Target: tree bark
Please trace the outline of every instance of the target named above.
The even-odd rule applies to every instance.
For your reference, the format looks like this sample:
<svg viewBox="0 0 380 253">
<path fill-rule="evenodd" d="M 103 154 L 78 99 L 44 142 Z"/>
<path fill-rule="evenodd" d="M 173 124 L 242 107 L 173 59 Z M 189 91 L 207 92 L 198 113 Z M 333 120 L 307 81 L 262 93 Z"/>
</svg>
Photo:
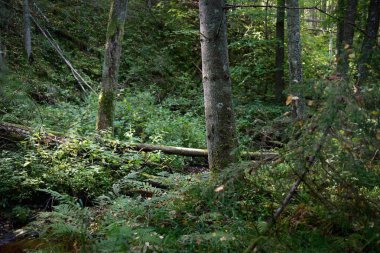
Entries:
<svg viewBox="0 0 380 253">
<path fill-rule="evenodd" d="M 265 13 L 264 28 L 264 36 L 265 40 L 268 40 L 269 38 L 268 23 L 268 7 L 265 7 Z M 266 1 L 265 5 L 268 6 L 269 4 L 269 0 L 266 0 Z"/>
<path fill-rule="evenodd" d="M 23 10 L 24 30 L 24 40 L 25 48 L 27 56 L 27 59 L 30 64 L 33 62 L 32 46 L 31 41 L 31 24 L 30 17 L 29 0 L 23 0 Z"/>
<path fill-rule="evenodd" d="M 368 67 L 371 61 L 372 53 L 374 48 L 376 44 L 376 40 L 379 29 L 380 17 L 380 0 L 371 0 L 368 9 L 368 15 L 366 25 L 366 34 L 364 37 L 362 42 L 361 53 L 358 63 L 357 70 L 358 68 L 358 80 L 357 85 L 360 87 L 367 77 L 368 73 Z"/>
<path fill-rule="evenodd" d="M 0 35 L 0 73 L 2 73 L 5 69 L 5 64 L 3 55 L 4 55 L 2 43 L 1 33 Z"/>
<path fill-rule="evenodd" d="M 127 10 L 128 0 L 113 0 L 111 6 L 107 32 L 107 37 L 103 68 L 101 90 L 99 97 L 98 115 L 97 119 L 96 128 L 99 131 L 109 129 L 113 130 L 113 126 L 115 106 L 115 96 L 118 80 L 118 75 L 120 63 L 121 52 L 123 35 L 124 35 L 124 27 Z"/>
<path fill-rule="evenodd" d="M 146 144 L 120 144 L 116 144 L 116 145 L 116 149 L 125 151 L 132 150 L 146 152 L 162 151 L 163 153 L 171 155 L 176 155 L 194 157 L 208 157 L 208 151 L 205 149 L 200 149 L 180 147 Z M 31 128 L 24 126 L 4 122 L 0 122 L 0 139 L 4 139 L 8 141 L 22 141 L 26 140 L 32 136 L 34 132 Z M 275 152 L 243 152 L 242 156 L 254 160 L 273 160 L 278 158 L 279 154 Z M 59 134 L 45 133 L 39 136 L 41 142 L 48 144 L 61 144 L 71 139 Z M 115 144 L 113 143 L 109 145 L 115 146 Z"/>
<path fill-rule="evenodd" d="M 320 18 L 321 22 L 323 22 L 322 26 L 323 30 L 327 30 L 325 29 L 327 28 L 325 23 L 326 17 L 325 13 L 327 12 L 327 1 L 329 0 L 322 0 L 321 4 L 321 8 L 323 12 L 319 12 L 319 20 Z"/>
<path fill-rule="evenodd" d="M 287 0 L 287 5 L 289 9 L 287 9 L 287 21 L 288 43 L 288 50 L 289 72 L 289 85 L 290 91 L 293 96 L 293 100 L 292 104 L 293 110 L 292 109 L 293 118 L 297 120 L 302 120 L 304 117 L 304 102 L 300 90 L 302 83 L 303 79 L 302 74 L 302 64 L 301 53 L 300 18 L 299 5 L 298 0 Z"/>
<path fill-rule="evenodd" d="M 227 44 L 227 39 L 226 16 L 224 8 L 225 4 L 225 0 L 199 0 L 201 44 L 202 68 L 205 110 L 208 156 L 210 169 L 215 172 L 223 169 L 236 160 L 235 150 L 237 146 L 235 122 L 232 100 L 232 93 Z"/>
<path fill-rule="evenodd" d="M 284 103 L 284 95 L 283 93 L 285 88 L 284 71 L 284 62 L 285 56 L 284 47 L 285 29 L 284 24 L 285 18 L 285 0 L 277 0 L 277 6 L 284 8 L 277 8 L 276 29 L 276 58 L 275 63 L 276 69 L 275 73 L 276 87 L 276 98 L 279 103 Z"/>
<path fill-rule="evenodd" d="M 344 17 L 345 9 L 346 3 L 345 5 L 345 0 L 338 0 L 336 8 L 337 15 L 336 13 L 337 19 L 337 26 L 336 45 L 336 59 L 337 65 L 338 67 L 339 58 L 340 58 L 343 47 L 343 43 L 344 23 Z"/>
<path fill-rule="evenodd" d="M 345 10 L 344 17 L 344 22 L 342 38 L 342 43 L 340 46 L 340 51 L 338 48 L 339 53 L 337 61 L 337 73 L 341 74 L 343 77 L 347 77 L 349 69 L 349 55 L 353 52 L 352 47 L 354 35 L 354 29 L 357 12 L 358 0 L 348 0 Z"/>
</svg>

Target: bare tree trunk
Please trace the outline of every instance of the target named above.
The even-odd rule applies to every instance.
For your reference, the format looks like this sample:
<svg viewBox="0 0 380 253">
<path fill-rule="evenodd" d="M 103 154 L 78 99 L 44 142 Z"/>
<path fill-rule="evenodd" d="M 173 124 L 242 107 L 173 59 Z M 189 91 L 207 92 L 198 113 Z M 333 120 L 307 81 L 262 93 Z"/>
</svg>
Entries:
<svg viewBox="0 0 380 253">
<path fill-rule="evenodd" d="M 264 28 L 264 36 L 265 40 L 268 40 L 269 36 L 268 27 L 268 7 L 265 7 L 265 13 Z M 266 0 L 266 1 L 265 5 L 268 6 L 269 4 L 269 0 Z"/>
<path fill-rule="evenodd" d="M 1 35 L 0 33 L 0 73 L 2 73 L 5 69 L 5 65 L 3 55 L 4 54 L 3 49 Z"/>
<path fill-rule="evenodd" d="M 368 14 L 366 26 L 366 34 L 363 39 L 361 50 L 361 54 L 359 59 L 357 69 L 358 67 L 358 85 L 360 86 L 367 77 L 368 73 L 368 65 L 370 64 L 372 55 L 373 49 L 376 44 L 376 38 L 379 30 L 380 16 L 380 0 L 371 0 L 368 9 Z"/>
<path fill-rule="evenodd" d="M 146 0 L 146 5 L 149 10 L 152 8 L 152 1 L 150 0 Z"/>
<path fill-rule="evenodd" d="M 342 43 L 340 46 L 338 57 L 337 62 L 337 72 L 346 78 L 349 68 L 349 56 L 352 52 L 352 47 L 354 35 L 354 28 L 357 12 L 358 0 L 348 0 L 344 15 L 344 22 L 342 38 Z"/>
<path fill-rule="evenodd" d="M 284 28 L 285 20 L 285 0 L 277 0 L 277 6 L 284 8 L 277 8 L 276 29 L 276 58 L 275 62 L 276 68 L 275 74 L 276 84 L 276 98 L 278 102 L 282 103 L 284 100 L 284 95 L 283 93 L 285 88 L 284 71 L 284 62 L 285 56 L 284 49 L 285 27 Z"/>
<path fill-rule="evenodd" d="M 236 160 L 235 150 L 237 146 L 235 123 L 232 101 L 232 93 L 227 44 L 227 39 L 226 16 L 224 8 L 225 4 L 225 0 L 199 0 L 201 44 L 203 81 L 207 138 L 208 156 L 210 169 L 215 172 L 223 169 Z"/>
<path fill-rule="evenodd" d="M 338 66 L 339 59 L 342 53 L 341 53 L 343 49 L 343 43 L 344 23 L 344 17 L 345 9 L 346 3 L 345 5 L 345 0 L 338 0 L 336 8 L 337 15 L 336 13 L 337 19 L 337 26 L 336 45 L 336 61 Z"/>
<path fill-rule="evenodd" d="M 112 128 L 113 131 L 113 126 L 115 106 L 115 96 L 118 80 L 118 75 L 120 63 L 121 52 L 123 35 L 124 35 L 124 27 L 127 10 L 128 0 L 113 0 L 111 6 L 108 26 L 107 31 L 107 37 L 103 68 L 101 90 L 99 97 L 98 115 L 97 120 L 96 128 L 98 131 Z"/>
<path fill-rule="evenodd" d="M 332 29 L 330 29 L 329 34 L 329 65 L 332 66 L 333 62 L 333 33 Z"/>
<path fill-rule="evenodd" d="M 288 45 L 289 74 L 289 85 L 290 91 L 293 96 L 293 100 L 292 104 L 293 108 L 293 118 L 297 120 L 302 120 L 304 117 L 304 103 L 300 89 L 303 80 L 302 77 L 302 65 L 301 52 L 300 19 L 299 6 L 298 0 L 287 0 L 287 18 Z"/>
<path fill-rule="evenodd" d="M 33 62 L 32 46 L 31 41 L 31 24 L 30 17 L 29 0 L 23 0 L 23 10 L 24 30 L 24 40 L 25 48 L 27 55 L 28 62 L 31 63 Z"/>
</svg>

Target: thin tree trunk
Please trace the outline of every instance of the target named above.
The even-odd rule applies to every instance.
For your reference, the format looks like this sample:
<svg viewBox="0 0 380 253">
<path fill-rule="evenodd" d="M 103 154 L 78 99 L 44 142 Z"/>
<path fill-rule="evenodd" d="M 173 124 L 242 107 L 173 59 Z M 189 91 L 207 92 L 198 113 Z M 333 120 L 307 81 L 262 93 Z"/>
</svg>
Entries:
<svg viewBox="0 0 380 253">
<path fill-rule="evenodd" d="M 338 70 L 338 65 L 340 61 L 340 57 L 342 53 L 343 47 L 343 43 L 344 23 L 344 17 L 345 9 L 346 3 L 345 5 L 345 0 L 338 0 L 336 8 L 337 15 L 336 13 L 337 19 L 337 26 L 336 45 L 336 56 L 337 68 Z"/>
<path fill-rule="evenodd" d="M 23 10 L 24 30 L 24 40 L 25 48 L 27 55 L 28 62 L 31 63 L 33 62 L 32 46 L 31 41 L 31 24 L 30 17 L 29 0 L 23 0 Z"/>
<path fill-rule="evenodd" d="M 152 1 L 150 0 L 146 0 L 146 5 L 149 10 L 152 8 Z"/>
<path fill-rule="evenodd" d="M 303 80 L 302 75 L 301 43 L 300 17 L 298 0 L 287 0 L 287 5 L 290 9 L 287 9 L 287 21 L 288 43 L 288 49 L 289 71 L 289 85 L 290 91 L 293 96 L 292 106 L 293 108 L 292 113 L 294 119 L 298 120 L 302 120 L 304 117 L 304 103 L 300 89 Z"/>
<path fill-rule="evenodd" d="M 373 50 L 376 44 L 376 40 L 379 29 L 380 17 L 380 0 L 371 0 L 369 6 L 367 21 L 366 26 L 366 34 L 363 39 L 361 50 L 361 54 L 359 59 L 357 69 L 358 67 L 358 85 L 360 86 L 367 77 L 368 73 L 368 65 L 370 64 Z"/>
<path fill-rule="evenodd" d="M 99 131 L 109 129 L 113 130 L 113 126 L 115 106 L 115 96 L 118 80 L 118 75 L 120 63 L 121 52 L 123 35 L 124 35 L 124 27 L 127 10 L 128 0 L 113 0 L 111 6 L 108 26 L 107 31 L 107 37 L 103 68 L 101 90 L 99 97 L 99 102 L 96 129 Z"/>
<path fill-rule="evenodd" d="M 349 56 L 352 52 L 352 47 L 354 35 L 354 28 L 357 12 L 358 0 L 348 0 L 347 5 L 345 11 L 344 18 L 343 37 L 342 44 L 340 48 L 340 55 L 338 55 L 337 68 L 337 72 L 341 74 L 343 77 L 347 77 L 347 74 L 349 70 Z"/>
<path fill-rule="evenodd" d="M 276 68 L 275 74 L 276 84 L 276 97 L 278 102 L 282 103 L 284 100 L 284 95 L 283 93 L 285 88 L 284 71 L 284 62 L 285 56 L 284 49 L 285 27 L 284 28 L 285 20 L 285 8 L 277 8 L 276 29 L 276 58 L 275 62 Z M 285 7 L 285 0 L 277 0 L 277 6 L 281 7 Z"/>
<path fill-rule="evenodd" d="M 265 17 L 264 32 L 264 36 L 265 40 L 268 40 L 269 36 L 268 27 L 268 7 L 265 7 Z M 269 0 L 266 0 L 266 6 L 270 5 L 269 4 Z"/>
<path fill-rule="evenodd" d="M 0 35 L 0 73 L 2 73 L 5 69 L 5 65 L 3 55 L 4 54 L 3 49 L 2 42 L 1 33 Z"/>
<path fill-rule="evenodd" d="M 329 34 L 329 61 L 331 67 L 333 63 L 333 33 L 332 29 L 330 29 Z"/>
<path fill-rule="evenodd" d="M 225 4 L 225 0 L 199 0 L 201 44 L 202 67 L 204 95 L 207 139 L 208 155 L 210 169 L 215 172 L 223 169 L 236 160 L 235 150 L 237 146 L 235 123 L 232 101 L 232 93 L 227 44 L 227 39 L 226 16 L 224 8 Z"/>
</svg>

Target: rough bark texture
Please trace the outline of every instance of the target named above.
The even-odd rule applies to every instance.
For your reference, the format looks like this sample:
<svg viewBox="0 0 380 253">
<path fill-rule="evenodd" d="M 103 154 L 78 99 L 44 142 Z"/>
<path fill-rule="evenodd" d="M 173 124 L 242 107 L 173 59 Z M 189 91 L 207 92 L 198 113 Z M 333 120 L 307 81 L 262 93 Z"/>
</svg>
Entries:
<svg viewBox="0 0 380 253">
<path fill-rule="evenodd" d="M 354 35 L 354 29 L 357 12 L 358 0 L 348 0 L 345 10 L 344 17 L 343 35 L 342 40 L 342 45 L 340 45 L 340 51 L 338 48 L 339 55 L 338 53 L 337 66 L 337 72 L 341 74 L 344 77 L 346 77 L 349 69 L 349 56 L 352 52 L 352 47 Z"/>
<path fill-rule="evenodd" d="M 0 73 L 4 71 L 5 69 L 5 65 L 3 55 L 4 54 L 2 45 L 1 34 L 0 35 Z"/>
<path fill-rule="evenodd" d="M 285 8 L 277 8 L 276 29 L 276 58 L 275 62 L 276 68 L 275 74 L 276 84 L 276 95 L 277 101 L 281 103 L 284 102 L 284 95 L 283 93 L 285 88 L 284 71 L 284 61 L 285 57 L 284 48 L 285 26 L 284 28 L 285 12 Z M 277 0 L 277 6 L 285 7 L 285 0 Z"/>
<path fill-rule="evenodd" d="M 289 7 L 287 10 L 287 21 L 288 43 L 288 49 L 289 71 L 289 85 L 290 91 L 294 98 L 292 103 L 293 109 L 293 118 L 298 120 L 302 120 L 304 116 L 304 104 L 302 96 L 299 91 L 303 80 L 302 77 L 302 68 L 301 49 L 300 22 L 300 18 L 299 5 L 298 0 L 287 0 L 287 6 Z"/>
<path fill-rule="evenodd" d="M 336 44 L 336 61 L 338 65 L 339 60 L 343 47 L 343 42 L 344 22 L 344 17 L 345 9 L 346 3 L 345 5 L 345 0 L 338 0 L 336 8 L 337 15 L 336 13 L 337 19 L 337 25 Z"/>
<path fill-rule="evenodd" d="M 126 17 L 128 0 L 113 0 L 111 7 L 107 32 L 107 37 L 103 68 L 101 90 L 99 97 L 99 102 L 97 122 L 96 129 L 99 130 L 113 129 L 114 114 L 115 108 L 115 94 L 118 81 L 118 75 L 119 69 L 123 35 L 124 35 L 124 26 Z"/>
<path fill-rule="evenodd" d="M 200 21 L 202 64 L 202 68 L 204 95 L 206 124 L 208 154 L 210 170 L 215 171 L 221 170 L 236 160 L 235 150 L 237 146 L 235 123 L 232 101 L 232 95 L 231 80 L 229 70 L 229 65 L 227 44 L 226 17 L 224 8 L 225 4 L 225 0 L 199 0 Z"/>
<path fill-rule="evenodd" d="M 30 17 L 29 0 L 23 0 L 23 10 L 24 30 L 24 40 L 25 48 L 27 56 L 28 62 L 31 63 L 33 62 L 32 46 L 31 41 L 31 24 Z"/>
<path fill-rule="evenodd" d="M 370 63 L 373 50 L 376 44 L 376 40 L 379 29 L 380 15 L 380 0 L 371 0 L 369 6 L 368 15 L 366 25 L 366 36 L 364 36 L 361 49 L 361 53 L 360 57 L 358 61 L 358 85 L 360 86 L 367 77 L 368 73 L 368 66 Z"/>
</svg>

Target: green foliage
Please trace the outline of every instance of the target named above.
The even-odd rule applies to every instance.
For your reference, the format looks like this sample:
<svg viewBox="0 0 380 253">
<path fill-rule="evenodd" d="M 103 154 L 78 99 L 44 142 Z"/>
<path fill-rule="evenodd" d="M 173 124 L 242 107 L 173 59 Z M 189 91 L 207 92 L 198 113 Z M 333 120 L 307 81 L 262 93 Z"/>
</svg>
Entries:
<svg viewBox="0 0 380 253">
<path fill-rule="evenodd" d="M 30 216 L 31 211 L 30 208 L 23 206 L 15 206 L 13 209 L 12 207 L 11 216 L 14 224 L 19 225 L 25 225 L 28 223 Z"/>
<path fill-rule="evenodd" d="M 295 124 L 286 114 L 289 108 L 273 104 L 274 89 L 274 9 L 256 8 L 242 8 L 227 11 L 231 75 L 233 80 L 239 141 L 243 149 L 278 149 L 281 159 L 273 162 L 261 161 L 236 163 L 219 175 L 183 173 L 188 164 L 198 161 L 164 156 L 159 152 L 147 154 L 128 151 L 125 144 L 142 142 L 200 148 L 205 148 L 205 137 L 197 8 L 193 1 L 160 1 L 150 10 L 143 1 L 131 0 L 125 30 L 119 87 L 116 94 L 115 136 L 100 140 L 94 132 L 98 99 L 97 94 L 82 94 L 68 69 L 41 35 L 33 33 L 35 64 L 27 65 L 19 36 L 22 32 L 21 17 L 16 15 L 12 21 L 1 20 L 2 28 L 9 25 L 2 37 L 10 62 L 8 76 L 0 76 L 0 120 L 34 126 L 36 134 L 30 140 L 16 146 L 2 144 L 7 142 L 0 139 L 0 208 L 9 208 L 15 222 L 25 223 L 30 215 L 29 204 L 45 206 L 48 199 L 53 198 L 53 211 L 40 213 L 35 226 L 48 241 L 40 251 L 53 252 L 240 252 L 253 240 L 258 244 L 258 251 L 275 252 L 377 252 L 379 244 L 380 169 L 379 165 L 380 111 L 378 71 L 379 51 L 375 50 L 370 77 L 359 93 L 353 94 L 353 81 L 324 80 L 332 71 L 334 61 L 329 59 L 328 48 L 329 33 L 308 30 L 308 24 L 303 24 L 302 35 L 304 84 L 300 89 L 308 100 L 306 120 Z M 84 72 L 85 78 L 95 83 L 101 81 L 101 57 L 104 45 L 109 1 L 52 1 L 42 0 L 38 3 L 50 22 L 39 15 L 40 22 L 51 32 L 76 68 Z M 308 175 L 273 228 L 266 233 L 269 220 L 306 164 L 315 156 L 315 160 Z M 55 131 L 64 134 L 66 140 L 61 144 L 39 142 L 45 132 Z M 360 20 L 365 21 L 364 9 L 367 3 L 360 4 Z M 324 24 L 329 27 L 336 21 L 328 18 Z M 317 2 L 306 0 L 304 6 L 313 6 Z M 314 148 L 319 145 L 322 149 L 316 153 Z M 248 4 L 252 1 L 239 1 Z"/>
<path fill-rule="evenodd" d="M 172 99 L 163 104 L 156 103 L 154 96 L 147 92 L 135 93 L 126 90 L 119 95 L 124 98 L 117 104 L 115 127 L 115 134 L 118 139 L 130 141 L 134 142 L 139 141 L 147 143 L 172 145 L 177 146 L 201 148 L 205 147 L 205 130 L 204 121 L 198 113 L 199 101 L 194 106 L 194 102 L 186 99 Z"/>
</svg>

